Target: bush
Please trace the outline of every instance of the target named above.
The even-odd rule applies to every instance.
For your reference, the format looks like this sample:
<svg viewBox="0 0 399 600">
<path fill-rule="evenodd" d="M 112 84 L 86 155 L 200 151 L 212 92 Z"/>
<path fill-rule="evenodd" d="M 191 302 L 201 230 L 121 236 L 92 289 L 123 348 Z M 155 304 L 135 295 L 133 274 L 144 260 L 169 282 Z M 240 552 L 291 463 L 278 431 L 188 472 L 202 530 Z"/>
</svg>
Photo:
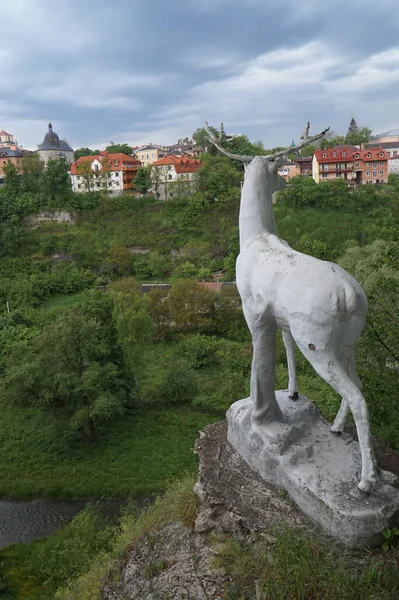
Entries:
<svg viewBox="0 0 399 600">
<path fill-rule="evenodd" d="M 181 404 L 186 403 L 190 403 L 194 398 L 197 393 L 198 387 L 195 372 L 192 370 L 187 362 L 180 360 L 171 365 L 165 374 L 162 383 L 162 392 L 164 399 L 171 403 L 176 403 Z"/>
</svg>

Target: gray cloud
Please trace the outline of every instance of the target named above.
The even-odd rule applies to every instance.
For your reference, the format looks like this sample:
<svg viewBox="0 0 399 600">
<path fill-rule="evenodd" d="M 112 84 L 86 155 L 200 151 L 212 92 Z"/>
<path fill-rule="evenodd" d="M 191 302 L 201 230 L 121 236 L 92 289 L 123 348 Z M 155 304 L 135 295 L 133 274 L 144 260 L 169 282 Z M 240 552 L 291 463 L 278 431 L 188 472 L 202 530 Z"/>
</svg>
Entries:
<svg viewBox="0 0 399 600">
<path fill-rule="evenodd" d="M 169 0 L 118 0 L 117 4 L 96 0 L 65 0 L 61 3 L 45 0 L 19 0 L 15 3 L 0 3 L 0 21 L 2 25 L 2 44 L 0 50 L 0 126 L 17 135 L 20 142 L 33 149 L 44 135 L 48 120 L 52 120 L 60 135 L 75 145 L 103 145 L 112 139 L 138 144 L 147 141 L 170 142 L 190 134 L 207 119 L 216 123 L 223 120 L 232 131 L 247 133 L 252 139 L 262 139 L 270 146 L 290 142 L 302 132 L 304 122 L 310 118 L 313 130 L 329 124 L 337 131 L 344 132 L 351 116 L 377 131 L 398 126 L 396 97 L 399 92 L 399 43 L 397 37 L 399 6 L 396 0 L 336 0 L 333 4 L 314 0 L 245 0 Z"/>
</svg>

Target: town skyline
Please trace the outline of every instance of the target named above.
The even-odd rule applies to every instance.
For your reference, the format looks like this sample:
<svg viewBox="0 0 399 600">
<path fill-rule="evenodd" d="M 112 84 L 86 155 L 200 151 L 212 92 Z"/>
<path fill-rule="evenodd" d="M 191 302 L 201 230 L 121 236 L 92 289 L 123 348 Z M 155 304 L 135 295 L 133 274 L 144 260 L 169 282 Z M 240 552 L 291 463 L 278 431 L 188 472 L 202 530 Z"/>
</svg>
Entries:
<svg viewBox="0 0 399 600">
<path fill-rule="evenodd" d="M 11 132 L 27 148 L 36 149 L 49 122 L 75 147 L 105 147 L 110 141 L 127 142 L 138 146 L 150 142 L 169 144 L 192 133 L 207 120 L 216 126 L 222 119 L 229 133 L 245 133 L 250 139 L 263 141 L 265 147 L 284 145 L 299 137 L 310 118 L 313 132 L 330 125 L 333 130 L 344 134 L 350 118 L 355 116 L 359 124 L 371 127 L 374 134 L 397 127 L 396 102 L 399 84 L 397 28 L 399 21 L 399 7 L 394 0 L 383 0 L 377 4 L 368 0 L 354 0 L 350 5 L 340 0 L 330 6 L 311 0 L 300 3 L 287 0 L 283 12 L 276 2 L 251 0 L 244 5 L 236 0 L 190 1 L 165 3 L 155 0 L 150 9 L 145 2 L 120 0 L 115 5 L 103 2 L 67 0 L 54 10 L 49 0 L 21 0 L 15 7 L 2 2 L 0 13 L 4 34 L 0 57 L 0 77 L 2 92 L 0 103 L 0 128 Z"/>
</svg>

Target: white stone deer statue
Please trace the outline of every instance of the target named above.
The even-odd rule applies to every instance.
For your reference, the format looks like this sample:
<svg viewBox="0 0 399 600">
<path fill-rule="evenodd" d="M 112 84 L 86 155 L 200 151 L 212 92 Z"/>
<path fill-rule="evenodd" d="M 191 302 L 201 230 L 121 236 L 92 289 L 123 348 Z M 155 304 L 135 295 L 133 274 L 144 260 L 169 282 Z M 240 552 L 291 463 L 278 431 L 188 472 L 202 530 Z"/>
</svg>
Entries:
<svg viewBox="0 0 399 600">
<path fill-rule="evenodd" d="M 361 479 L 358 485 L 360 490 L 367 493 L 377 477 L 376 466 L 372 448 L 367 406 L 361 391 L 361 383 L 356 372 L 354 345 L 364 326 L 367 312 L 367 299 L 363 290 L 356 280 L 334 263 L 323 261 L 296 251 L 278 237 L 272 206 L 273 193 L 284 186 L 286 182 L 277 174 L 283 158 L 288 152 L 297 151 L 323 137 L 327 130 L 308 138 L 309 123 L 299 145 L 268 156 L 251 156 L 235 155 L 221 145 L 224 139 L 223 124 L 217 137 L 206 123 L 209 139 L 221 153 L 245 163 L 245 178 L 242 190 L 239 219 L 240 253 L 237 259 L 236 278 L 246 320 L 252 335 L 253 347 L 250 394 L 253 404 L 252 421 L 265 426 L 270 422 L 284 420 L 275 395 L 276 343 L 276 330 L 281 329 L 288 360 L 290 399 L 298 399 L 298 384 L 296 375 L 294 341 L 316 371 L 343 399 L 331 430 L 334 434 L 342 433 L 349 408 L 353 415 L 357 429 L 362 461 Z"/>
</svg>

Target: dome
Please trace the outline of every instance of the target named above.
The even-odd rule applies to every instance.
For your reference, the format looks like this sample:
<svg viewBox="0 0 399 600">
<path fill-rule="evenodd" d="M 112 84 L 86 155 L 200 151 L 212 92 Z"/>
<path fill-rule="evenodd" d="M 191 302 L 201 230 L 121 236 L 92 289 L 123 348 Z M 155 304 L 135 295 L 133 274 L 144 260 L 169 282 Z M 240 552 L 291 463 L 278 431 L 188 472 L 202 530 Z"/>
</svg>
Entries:
<svg viewBox="0 0 399 600">
<path fill-rule="evenodd" d="M 46 134 L 44 139 L 50 142 L 55 143 L 59 141 L 59 136 L 53 131 L 51 122 L 48 126 L 49 131 Z"/>
</svg>

